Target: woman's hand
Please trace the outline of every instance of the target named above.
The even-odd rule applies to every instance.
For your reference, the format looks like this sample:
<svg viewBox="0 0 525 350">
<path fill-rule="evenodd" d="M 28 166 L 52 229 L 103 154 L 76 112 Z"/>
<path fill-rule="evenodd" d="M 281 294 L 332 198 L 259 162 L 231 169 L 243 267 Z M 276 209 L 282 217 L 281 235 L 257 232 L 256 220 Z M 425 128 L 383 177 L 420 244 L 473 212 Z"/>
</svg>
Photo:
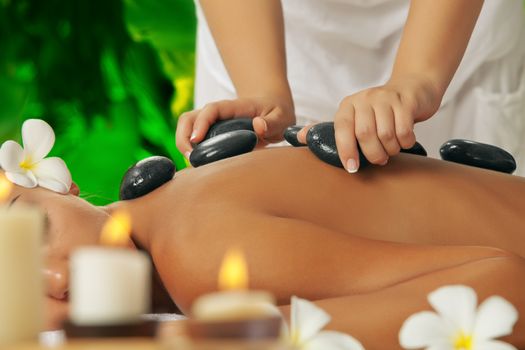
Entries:
<svg viewBox="0 0 525 350">
<path fill-rule="evenodd" d="M 383 165 L 388 162 L 389 157 L 398 154 L 403 149 L 412 147 L 416 141 L 413 127 L 415 122 L 423 121 L 431 117 L 439 108 L 442 96 L 429 80 L 418 77 L 411 77 L 398 80 L 392 80 L 382 86 L 370 88 L 344 98 L 340 104 L 335 116 L 335 135 L 338 152 L 342 163 L 348 172 L 355 173 L 359 167 L 358 143 L 364 155 L 372 164 Z M 299 140 L 305 144 L 308 127 L 305 127 L 298 135 Z"/>
<path fill-rule="evenodd" d="M 281 141 L 286 127 L 295 124 L 295 116 L 293 103 L 290 98 L 262 97 L 251 97 L 249 98 L 241 98 L 233 100 L 224 100 L 207 104 L 204 108 L 187 112 L 181 115 L 178 122 L 176 133 L 176 143 L 179 150 L 188 158 L 192 148 L 192 143 L 198 143 L 203 140 L 210 126 L 219 120 L 223 120 L 242 117 L 247 118 L 253 118 L 253 127 L 259 139 L 264 144 Z"/>
<path fill-rule="evenodd" d="M 335 116 L 335 137 L 339 155 L 342 163 L 349 172 L 355 172 L 359 168 L 358 143 L 364 155 L 372 164 L 386 164 L 389 157 L 398 153 L 400 149 L 412 146 L 416 140 L 413 131 L 413 124 L 428 119 L 438 110 L 443 95 L 460 63 L 477 19 L 483 5 L 483 0 L 460 2 L 452 0 L 435 1 L 431 0 L 410 1 L 410 9 L 396 57 L 390 81 L 384 85 L 359 92 L 343 99 Z M 297 135 L 300 142 L 305 142 L 306 129 Z"/>
<path fill-rule="evenodd" d="M 221 1 L 209 0 L 199 0 L 200 4 L 214 40 L 239 99 L 210 103 L 200 110 L 191 111 L 181 116 L 177 127 L 176 140 L 178 148 L 187 158 L 192 149 L 191 143 L 197 143 L 202 141 L 210 125 L 220 120 L 242 117 L 253 118 L 253 125 L 261 144 L 282 140 L 285 127 L 295 124 L 295 115 L 290 88 L 287 78 L 284 21 L 281 0 L 225 0 Z"/>
</svg>

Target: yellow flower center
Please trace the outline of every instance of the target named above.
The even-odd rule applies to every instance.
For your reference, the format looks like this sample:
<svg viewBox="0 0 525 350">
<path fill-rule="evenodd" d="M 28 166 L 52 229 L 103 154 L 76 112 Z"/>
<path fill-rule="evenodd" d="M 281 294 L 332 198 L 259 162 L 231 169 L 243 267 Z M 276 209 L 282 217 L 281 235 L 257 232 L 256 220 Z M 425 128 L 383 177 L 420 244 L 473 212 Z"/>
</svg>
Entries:
<svg viewBox="0 0 525 350">
<path fill-rule="evenodd" d="M 473 348 L 473 339 L 471 335 L 467 335 L 462 332 L 461 332 L 454 342 L 454 350 L 472 350 Z"/>
<path fill-rule="evenodd" d="M 292 330 L 290 338 L 291 344 L 297 347 L 301 347 L 302 344 L 300 342 L 300 335 L 298 331 L 296 330 Z"/>
<path fill-rule="evenodd" d="M 21 168 L 27 171 L 31 170 L 32 169 L 34 165 L 32 161 L 28 156 L 27 158 L 22 161 L 19 165 Z"/>
</svg>

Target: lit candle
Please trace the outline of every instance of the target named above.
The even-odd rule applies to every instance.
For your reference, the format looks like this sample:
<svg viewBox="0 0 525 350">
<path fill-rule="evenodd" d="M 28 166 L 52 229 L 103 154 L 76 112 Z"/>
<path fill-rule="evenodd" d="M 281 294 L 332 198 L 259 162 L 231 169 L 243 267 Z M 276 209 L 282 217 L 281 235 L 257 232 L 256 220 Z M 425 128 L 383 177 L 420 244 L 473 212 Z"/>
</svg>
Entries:
<svg viewBox="0 0 525 350">
<path fill-rule="evenodd" d="M 204 295 L 196 300 L 192 307 L 192 315 L 195 319 L 203 321 L 212 321 L 216 320 L 227 321 L 255 319 L 267 316 L 276 316 L 272 309 L 268 305 L 275 305 L 275 298 L 270 293 L 263 291 L 248 291 L 248 273 L 245 259 L 241 251 L 237 249 L 232 249 L 226 255 L 221 267 L 219 274 L 219 292 L 212 293 Z"/>
<path fill-rule="evenodd" d="M 0 348 L 5 345 L 21 341 L 36 340 L 43 324 L 43 281 L 41 275 L 41 258 L 43 223 L 43 214 L 35 208 L 18 205 L 12 207 L 4 206 L 0 207 Z M 0 173 L 0 202 L 4 202 L 10 191 L 12 184 Z"/>
<path fill-rule="evenodd" d="M 259 349 L 281 349 L 279 342 L 282 320 L 280 314 L 276 309 L 274 297 L 270 293 L 262 291 L 248 291 L 248 273 L 245 260 L 240 250 L 234 249 L 228 252 L 222 264 L 219 275 L 219 287 L 221 291 L 204 295 L 197 299 L 192 307 L 192 318 L 186 325 L 186 331 L 192 341 L 193 349 L 244 349 L 248 348 Z"/>
<path fill-rule="evenodd" d="M 103 246 L 81 248 L 75 251 L 71 258 L 70 311 L 70 318 L 72 323 L 79 326 L 95 326 L 129 324 L 140 322 L 140 315 L 149 312 L 151 301 L 150 295 L 151 281 L 151 268 L 148 257 L 142 252 L 123 248 L 131 232 L 131 221 L 129 215 L 124 212 L 115 212 L 104 226 L 101 236 L 101 242 Z"/>
</svg>

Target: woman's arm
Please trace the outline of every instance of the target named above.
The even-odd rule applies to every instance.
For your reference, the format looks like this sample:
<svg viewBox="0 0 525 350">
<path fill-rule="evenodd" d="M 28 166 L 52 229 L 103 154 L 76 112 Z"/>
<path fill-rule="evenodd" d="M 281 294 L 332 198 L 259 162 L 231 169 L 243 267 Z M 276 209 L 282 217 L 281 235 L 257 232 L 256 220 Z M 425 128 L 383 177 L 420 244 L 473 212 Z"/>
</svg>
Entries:
<svg viewBox="0 0 525 350">
<path fill-rule="evenodd" d="M 210 125 L 219 119 L 228 119 L 234 117 L 254 117 L 254 128 L 260 139 L 272 142 L 282 140 L 284 129 L 295 122 L 293 102 L 287 78 L 283 15 L 280 0 L 253 0 L 249 1 L 239 0 L 200 0 L 201 6 L 223 61 L 234 84 L 239 99 L 213 102 L 203 108 L 182 115 L 177 128 L 177 146 L 181 152 L 186 153 L 191 150 L 191 142 L 198 143 L 203 139 Z"/>
<path fill-rule="evenodd" d="M 448 0 L 437 1 L 429 0 L 411 1 L 409 14 L 397 54 L 391 78 L 392 81 L 410 78 L 428 82 L 438 96 L 440 101 L 446 90 L 462 59 L 483 4 L 483 0 L 468 0 L 464 1 Z M 415 121 L 420 121 L 430 117 L 430 115 L 414 115 Z"/>
<path fill-rule="evenodd" d="M 404 320 L 413 313 L 429 309 L 425 299 L 428 293 L 444 285 L 461 284 L 471 285 L 482 299 L 495 294 L 505 297 L 522 312 L 525 308 L 523 296 L 525 289 L 525 265 L 522 259 L 504 251 L 488 247 L 428 246 L 375 241 L 354 237 L 300 220 L 283 218 L 249 208 L 232 205 L 230 198 L 215 204 L 201 197 L 200 203 L 192 200 L 185 202 L 192 212 L 206 214 L 185 222 L 177 221 L 178 231 L 170 231 L 167 223 L 162 225 L 165 229 L 150 237 L 151 250 L 157 268 L 176 303 L 186 312 L 196 297 L 216 290 L 219 267 L 226 251 L 232 247 L 241 247 L 246 256 L 250 273 L 250 286 L 254 289 L 268 290 L 275 294 L 281 305 L 288 304 L 292 295 L 314 300 L 333 317 L 329 328 L 349 333 L 358 338 L 369 349 L 398 349 L 397 335 Z M 516 328 L 515 335 L 509 339 L 515 344 L 523 344 L 523 332 L 525 325 L 522 321 Z"/>
<path fill-rule="evenodd" d="M 254 208 L 233 204 L 230 198 L 219 202 L 202 198 L 198 202 L 190 199 L 184 202 L 190 210 L 178 214 L 187 218 L 184 222 L 175 219 L 177 230 L 170 230 L 166 223 L 150 237 L 150 250 L 156 266 L 167 289 L 177 304 L 183 311 L 187 311 L 194 299 L 200 295 L 217 289 L 217 279 L 220 263 L 229 248 L 238 247 L 245 252 L 250 272 L 250 286 L 255 289 L 271 290 L 282 305 L 289 302 L 291 295 L 297 294 L 312 300 L 377 291 L 421 275 L 484 258 L 510 255 L 501 250 L 488 247 L 447 247 L 399 244 L 358 238 L 301 220 L 279 217 Z M 200 213 L 188 219 L 189 211 Z"/>
<path fill-rule="evenodd" d="M 348 333 L 360 340 L 367 350 L 393 349 L 400 349 L 398 335 L 404 321 L 411 315 L 417 312 L 431 309 L 426 298 L 429 293 L 445 285 L 463 284 L 474 288 L 478 296 L 478 303 L 491 296 L 499 295 L 511 302 L 518 310 L 521 316 L 525 310 L 525 263 L 523 259 L 514 257 L 498 257 L 481 259 L 422 275 L 403 282 L 375 292 L 316 301 L 316 304 L 328 312 L 332 317 L 332 321 L 326 328 Z M 520 317 L 512 335 L 503 339 L 521 349 L 525 349 L 525 321 Z M 289 314 L 289 307 L 280 307 L 285 314 Z"/>
<path fill-rule="evenodd" d="M 277 95 L 289 97 L 289 90 L 286 75 L 286 66 L 284 36 L 284 25 L 281 4 L 280 0 L 224 0 L 220 1 L 212 0 L 199 0 L 215 41 L 237 91 L 238 96 L 245 97 L 264 95 Z"/>
</svg>

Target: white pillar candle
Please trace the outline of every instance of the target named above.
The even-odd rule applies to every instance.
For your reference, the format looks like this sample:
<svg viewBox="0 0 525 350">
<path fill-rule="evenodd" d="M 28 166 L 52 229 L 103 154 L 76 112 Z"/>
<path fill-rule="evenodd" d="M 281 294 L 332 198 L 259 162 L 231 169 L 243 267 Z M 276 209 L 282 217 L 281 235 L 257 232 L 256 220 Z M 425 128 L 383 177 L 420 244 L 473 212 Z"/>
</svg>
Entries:
<svg viewBox="0 0 525 350">
<path fill-rule="evenodd" d="M 149 312 L 151 301 L 151 269 L 149 260 L 145 254 L 141 252 L 127 249 L 103 247 L 87 247 L 76 250 L 71 258 L 70 297 L 70 317 L 72 322 L 77 325 L 108 325 L 132 323 L 139 321 L 142 314 Z"/>
<path fill-rule="evenodd" d="M 35 208 L 17 205 L 10 208 L 4 207 L 0 208 L 0 349 L 4 345 L 21 341 L 36 340 L 43 325 L 43 303 L 44 299 L 43 282 L 41 271 L 41 259 L 43 223 L 43 214 Z"/>
</svg>

